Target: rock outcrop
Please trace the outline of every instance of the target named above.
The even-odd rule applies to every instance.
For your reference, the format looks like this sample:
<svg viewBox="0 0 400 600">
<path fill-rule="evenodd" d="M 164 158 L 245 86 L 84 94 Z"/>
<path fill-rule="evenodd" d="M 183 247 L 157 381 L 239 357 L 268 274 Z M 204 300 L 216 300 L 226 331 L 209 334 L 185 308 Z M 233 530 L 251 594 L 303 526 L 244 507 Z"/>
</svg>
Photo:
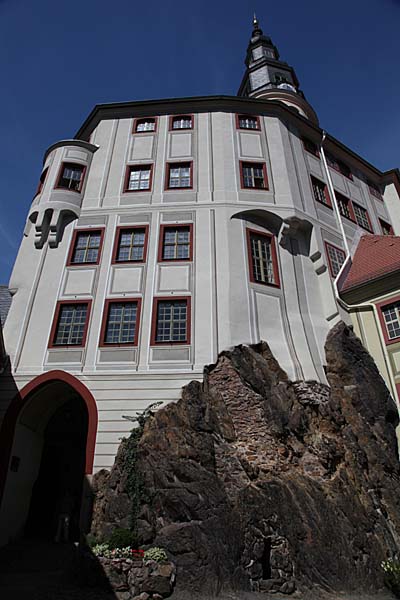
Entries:
<svg viewBox="0 0 400 600">
<path fill-rule="evenodd" d="M 398 421 L 396 409 L 372 359 L 351 331 L 341 322 L 329 334 L 326 344 L 326 373 L 330 387 L 316 382 L 290 381 L 264 342 L 254 346 L 239 346 L 220 355 L 216 364 L 205 368 L 204 383 L 192 382 L 183 389 L 182 399 L 161 409 L 146 424 L 138 449 L 138 467 L 144 479 L 145 494 L 138 521 L 141 543 L 164 547 L 178 568 L 177 588 L 217 592 L 224 587 L 288 593 L 317 586 L 332 591 L 373 591 L 382 587 L 381 560 L 400 551 L 400 517 L 399 468 L 395 430 Z M 101 497 L 95 505 L 94 533 L 100 534 L 113 526 L 127 522 L 123 446 L 111 476 L 97 475 L 97 484 L 102 481 Z"/>
</svg>

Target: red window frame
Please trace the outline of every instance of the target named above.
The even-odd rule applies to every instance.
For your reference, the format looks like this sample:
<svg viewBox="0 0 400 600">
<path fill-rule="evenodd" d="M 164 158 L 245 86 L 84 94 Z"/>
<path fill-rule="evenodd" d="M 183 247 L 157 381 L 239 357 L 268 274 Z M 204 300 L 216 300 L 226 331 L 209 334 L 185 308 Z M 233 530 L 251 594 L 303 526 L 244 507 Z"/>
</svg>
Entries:
<svg viewBox="0 0 400 600">
<path fill-rule="evenodd" d="M 77 228 L 74 230 L 68 254 L 66 266 L 71 266 L 75 267 L 89 265 L 98 265 L 100 262 L 104 240 L 105 228 L 97 228 L 89 228 L 81 229 Z M 74 252 L 77 241 L 78 235 L 84 233 L 92 233 L 94 232 L 100 232 L 100 243 L 97 258 L 97 260 L 92 262 L 72 262 Z"/>
<path fill-rule="evenodd" d="M 339 160 L 334 156 L 329 153 L 326 153 L 326 157 L 328 166 L 341 174 L 351 180 L 353 180 L 353 175 L 350 168 L 347 164 L 340 160 Z"/>
<path fill-rule="evenodd" d="M 239 161 L 240 175 L 240 179 L 241 189 L 248 190 L 264 192 L 269 190 L 269 184 L 267 172 L 266 163 L 264 162 L 250 161 L 243 161 Z M 250 187 L 245 187 L 244 183 L 243 168 L 248 165 L 254 167 L 262 167 L 264 180 L 264 188 Z"/>
<path fill-rule="evenodd" d="M 193 261 L 193 223 L 180 223 L 178 224 L 161 224 L 160 227 L 159 237 L 158 256 L 158 262 L 188 262 Z M 166 229 L 178 229 L 180 228 L 189 228 L 190 235 L 189 254 L 189 258 L 184 259 L 178 258 L 173 258 L 167 259 L 163 258 L 164 238 L 164 233 Z"/>
<path fill-rule="evenodd" d="M 111 264 L 129 264 L 133 263 L 137 264 L 141 264 L 145 263 L 147 259 L 148 240 L 149 224 L 143 224 L 145 225 L 123 226 L 118 226 L 116 229 L 113 249 L 112 258 Z M 143 260 L 117 260 L 119 246 L 121 234 L 125 231 L 130 231 L 135 230 L 145 230 L 145 236 L 143 252 Z"/>
<path fill-rule="evenodd" d="M 193 161 L 182 161 L 178 162 L 166 162 L 166 170 L 165 183 L 164 187 L 165 191 L 184 190 L 188 190 L 193 189 Z M 190 186 L 184 187 L 169 187 L 170 179 L 170 172 L 171 168 L 183 166 L 184 165 L 189 165 L 190 171 Z"/>
<path fill-rule="evenodd" d="M 236 113 L 235 117 L 236 119 L 236 128 L 241 130 L 248 131 L 260 131 L 261 129 L 260 119 L 259 116 L 255 115 L 246 114 L 240 113 Z M 244 118 L 251 118 L 255 119 L 257 123 L 257 127 L 255 128 L 251 128 L 241 127 L 240 124 L 240 118 Z"/>
<path fill-rule="evenodd" d="M 36 192 L 35 191 L 35 196 L 41 193 L 42 190 L 48 174 L 49 168 L 50 167 L 46 167 L 42 172 L 40 176 Z"/>
<path fill-rule="evenodd" d="M 329 242 L 325 241 L 324 243 L 325 247 L 325 252 L 328 260 L 328 264 L 331 277 L 335 279 L 338 276 L 334 274 L 331 259 L 328 248 L 330 247 L 333 248 L 338 251 L 342 254 L 344 259 L 342 265 L 346 259 L 346 255 L 345 251 L 341 248 Z"/>
<path fill-rule="evenodd" d="M 300 139 L 302 139 L 302 143 L 305 150 L 306 151 L 311 154 L 315 157 L 319 159 L 320 155 L 318 147 L 313 141 L 307 138 L 304 137 Z"/>
<path fill-rule="evenodd" d="M 353 208 L 352 201 L 347 197 L 340 193 L 335 190 L 335 193 L 338 204 L 339 212 L 341 216 L 357 224 Z M 340 206 L 339 201 L 345 201 L 348 207 L 349 211 L 350 217 L 348 217 L 340 212 Z"/>
<path fill-rule="evenodd" d="M 171 115 L 169 119 L 169 131 L 177 131 L 192 130 L 194 127 L 194 115 L 192 114 L 181 114 L 179 115 Z M 174 120 L 178 119 L 182 119 L 183 118 L 190 118 L 191 120 L 191 125 L 190 127 L 178 128 L 173 128 L 173 126 Z"/>
<path fill-rule="evenodd" d="M 332 209 L 332 202 L 329 193 L 327 184 L 323 181 L 317 178 L 312 175 L 310 175 L 311 181 L 311 187 L 314 200 L 320 204 L 327 207 Z M 320 184 L 324 187 L 323 191 L 326 201 L 326 203 L 322 202 L 317 198 L 315 196 L 314 191 L 313 182 L 316 182 L 316 185 Z"/>
<path fill-rule="evenodd" d="M 164 296 L 162 297 L 154 297 L 153 302 L 152 322 L 151 329 L 151 338 L 150 345 L 155 346 L 162 345 L 160 346 L 181 345 L 191 345 L 191 296 Z M 186 338 L 186 341 L 156 341 L 157 325 L 157 320 L 158 304 L 163 301 L 173 302 L 176 301 L 182 301 L 185 300 L 187 304 Z"/>
<path fill-rule="evenodd" d="M 100 333 L 99 347 L 136 347 L 138 344 L 139 332 L 141 315 L 142 297 L 120 297 L 116 298 L 106 299 L 104 303 L 102 322 Z M 110 305 L 121 303 L 137 303 L 137 312 L 134 341 L 132 342 L 107 343 L 105 339 L 107 323 Z"/>
<path fill-rule="evenodd" d="M 85 179 L 86 171 L 87 167 L 80 163 L 75 163 L 67 161 L 63 161 L 60 166 L 57 177 L 56 182 L 55 189 L 60 189 L 75 193 L 81 193 L 83 185 Z M 82 175 L 80 181 L 79 188 L 76 190 L 60 185 L 60 181 L 62 178 L 63 170 L 66 166 L 73 167 L 78 167 L 82 168 Z"/>
<path fill-rule="evenodd" d="M 153 175 L 153 171 L 154 163 L 148 163 L 144 164 L 133 164 L 127 165 L 125 175 L 123 193 L 148 193 L 152 191 Z M 130 174 L 133 170 L 138 170 L 147 168 L 150 167 L 149 188 L 145 189 L 128 189 Z"/>
<path fill-rule="evenodd" d="M 370 218 L 368 211 L 366 208 L 354 202 L 351 202 L 353 215 L 354 215 L 354 221 L 357 225 L 370 233 L 374 233 L 374 232 Z M 362 209 L 365 213 L 369 224 L 369 228 L 367 228 L 363 225 L 358 222 L 357 219 L 354 209 L 354 205 Z"/>
<path fill-rule="evenodd" d="M 382 201 L 384 201 L 382 194 L 379 190 L 378 186 L 370 181 L 367 181 L 367 183 L 369 190 L 370 194 L 374 196 L 376 198 Z"/>
<path fill-rule="evenodd" d="M 383 235 L 395 235 L 394 233 L 393 226 L 389 223 L 379 218 L 379 222 L 382 232 Z M 389 230 L 388 231 L 388 233 L 385 233 L 385 229 Z"/>
<path fill-rule="evenodd" d="M 261 285 L 271 286 L 273 287 L 280 288 L 280 280 L 278 263 L 275 239 L 274 235 L 267 232 L 264 232 L 249 228 L 246 228 L 246 232 L 247 254 L 248 258 L 249 272 L 250 282 Z M 253 266 L 251 246 L 251 234 L 259 236 L 267 238 L 271 240 L 271 252 L 273 269 L 275 282 L 265 282 L 259 281 L 255 279 Z"/>
<path fill-rule="evenodd" d="M 48 348 L 80 348 L 85 346 L 86 344 L 90 316 L 92 303 L 92 299 L 82 299 L 73 301 L 69 300 L 62 300 L 57 302 L 52 325 L 48 344 Z M 55 344 L 54 342 L 56 335 L 57 330 L 58 322 L 60 315 L 61 307 L 64 305 L 78 305 L 80 304 L 87 304 L 87 309 L 86 320 L 83 333 L 82 340 L 80 344 Z"/>
<path fill-rule="evenodd" d="M 385 344 L 387 345 L 391 345 L 396 343 L 400 343 L 400 336 L 392 339 L 390 339 L 388 333 L 385 319 L 383 313 L 383 309 L 387 307 L 400 301 L 400 295 L 394 297 L 389 300 L 387 299 L 383 301 L 376 304 L 378 309 L 378 313 L 382 331 L 384 336 Z"/>
<path fill-rule="evenodd" d="M 146 116 L 144 117 L 138 117 L 134 119 L 132 131 L 133 134 L 152 134 L 156 132 L 157 131 L 158 121 L 158 117 L 154 116 Z M 137 127 L 139 123 L 147 120 L 153 120 L 155 125 L 154 130 L 137 131 Z"/>
</svg>

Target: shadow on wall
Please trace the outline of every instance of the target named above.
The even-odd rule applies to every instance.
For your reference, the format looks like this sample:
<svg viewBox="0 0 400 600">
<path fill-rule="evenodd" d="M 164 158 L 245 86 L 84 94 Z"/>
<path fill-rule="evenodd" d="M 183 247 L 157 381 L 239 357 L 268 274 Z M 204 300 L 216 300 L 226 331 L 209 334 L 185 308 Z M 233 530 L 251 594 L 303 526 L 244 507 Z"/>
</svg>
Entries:
<svg viewBox="0 0 400 600">
<path fill-rule="evenodd" d="M 262 209 L 251 209 L 253 210 L 242 211 L 232 216 L 231 218 L 245 221 L 261 227 L 273 234 L 277 238 L 279 245 L 286 249 L 290 254 L 297 255 L 310 256 L 312 225 L 308 220 L 301 219 L 295 215 L 282 217 L 273 212 Z"/>
</svg>

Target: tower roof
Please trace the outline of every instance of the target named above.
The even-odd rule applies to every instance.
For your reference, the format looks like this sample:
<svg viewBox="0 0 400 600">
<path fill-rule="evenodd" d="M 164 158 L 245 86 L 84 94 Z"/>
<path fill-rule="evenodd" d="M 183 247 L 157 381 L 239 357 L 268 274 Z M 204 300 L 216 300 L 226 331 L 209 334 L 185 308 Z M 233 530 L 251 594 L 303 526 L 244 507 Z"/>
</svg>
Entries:
<svg viewBox="0 0 400 600">
<path fill-rule="evenodd" d="M 400 271 L 400 237 L 391 235 L 372 235 L 368 234 L 361 237 L 352 261 L 352 264 L 341 287 L 340 291 L 344 292 L 366 284 L 380 278 Z"/>
</svg>

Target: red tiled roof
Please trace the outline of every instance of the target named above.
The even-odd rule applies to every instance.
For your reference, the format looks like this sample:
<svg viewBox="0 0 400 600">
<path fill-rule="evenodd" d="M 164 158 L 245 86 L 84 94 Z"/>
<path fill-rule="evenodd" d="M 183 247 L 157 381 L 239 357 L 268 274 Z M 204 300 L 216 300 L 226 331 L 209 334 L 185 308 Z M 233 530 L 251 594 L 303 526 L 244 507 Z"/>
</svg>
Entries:
<svg viewBox="0 0 400 600">
<path fill-rule="evenodd" d="M 352 265 L 345 279 L 340 291 L 345 291 L 381 277 L 385 275 L 396 271 L 400 271 L 400 237 L 396 236 L 368 235 L 364 235 L 360 240 L 352 261 Z"/>
</svg>

